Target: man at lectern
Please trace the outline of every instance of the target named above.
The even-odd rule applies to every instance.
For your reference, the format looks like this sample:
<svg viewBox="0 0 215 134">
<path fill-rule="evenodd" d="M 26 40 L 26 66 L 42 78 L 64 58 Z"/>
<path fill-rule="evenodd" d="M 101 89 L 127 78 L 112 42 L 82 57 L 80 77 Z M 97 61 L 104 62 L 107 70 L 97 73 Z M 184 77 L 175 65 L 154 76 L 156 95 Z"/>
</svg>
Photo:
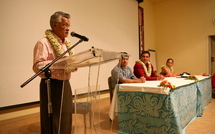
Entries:
<svg viewBox="0 0 215 134">
<path fill-rule="evenodd" d="M 71 72 L 66 72 L 62 69 L 58 69 L 50 68 L 51 72 L 50 83 L 50 88 L 51 94 L 50 94 L 52 110 L 52 123 L 50 123 L 50 117 L 48 103 L 48 98 L 46 77 L 43 72 L 40 76 L 41 78 L 40 87 L 40 114 L 41 130 L 41 134 L 51 134 L 49 133 L 58 134 L 70 134 L 72 125 L 72 93 L 69 81 Z M 53 14 L 50 18 L 50 23 L 51 29 L 45 30 L 45 36 L 36 43 L 34 50 L 33 69 L 35 73 L 39 72 L 39 67 L 47 64 L 51 62 L 73 45 L 65 38 L 68 36 L 70 28 L 70 14 L 59 11 Z M 64 56 L 74 55 L 72 50 Z"/>
<path fill-rule="evenodd" d="M 112 69 L 111 74 L 111 89 L 114 89 L 116 84 L 129 83 L 143 83 L 147 80 L 144 77 L 138 78 L 137 79 L 135 75 L 134 75 L 132 70 L 128 65 L 129 56 L 128 55 L 126 52 L 122 52 L 122 56 L 120 60 L 119 61 L 118 65 L 117 65 Z M 112 100 L 112 95 L 111 93 L 110 99 Z M 113 93 L 113 91 L 111 91 L 109 92 Z"/>
</svg>

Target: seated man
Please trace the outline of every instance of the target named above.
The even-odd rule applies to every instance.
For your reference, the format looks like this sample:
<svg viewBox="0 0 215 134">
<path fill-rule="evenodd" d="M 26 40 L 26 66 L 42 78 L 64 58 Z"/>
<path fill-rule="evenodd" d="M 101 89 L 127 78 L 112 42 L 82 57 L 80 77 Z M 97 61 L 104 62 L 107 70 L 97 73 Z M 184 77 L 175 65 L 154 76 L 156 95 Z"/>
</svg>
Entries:
<svg viewBox="0 0 215 134">
<path fill-rule="evenodd" d="M 118 65 L 117 65 L 112 69 L 111 74 L 111 85 L 110 85 L 112 90 L 114 90 L 116 84 L 119 83 L 117 84 L 128 83 L 143 83 L 145 82 L 145 78 L 144 77 L 136 78 L 136 77 L 133 73 L 130 67 L 127 66 L 128 64 L 129 57 L 126 52 L 122 52 L 122 57 L 119 61 Z M 110 91 L 110 100 L 112 100 L 113 91 Z"/>
<path fill-rule="evenodd" d="M 163 80 L 164 78 L 164 76 L 162 75 L 156 75 L 156 73 L 154 71 L 153 65 L 149 62 L 150 60 L 150 53 L 147 51 L 143 51 L 140 56 L 140 59 L 136 61 L 136 62 L 134 66 L 134 75 L 139 78 L 144 77 L 147 79 L 145 80 Z"/>
</svg>

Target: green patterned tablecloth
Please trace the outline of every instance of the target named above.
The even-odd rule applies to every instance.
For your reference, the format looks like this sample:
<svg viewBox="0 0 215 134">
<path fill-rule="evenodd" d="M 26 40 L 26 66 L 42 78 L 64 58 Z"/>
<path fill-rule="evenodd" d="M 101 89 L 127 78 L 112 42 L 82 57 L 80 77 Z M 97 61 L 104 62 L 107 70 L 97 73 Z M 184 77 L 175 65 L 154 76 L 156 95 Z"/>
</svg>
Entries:
<svg viewBox="0 0 215 134">
<path fill-rule="evenodd" d="M 200 81 L 180 87 L 166 95 L 167 94 L 160 94 L 144 92 L 133 92 L 117 91 L 118 116 L 119 128 L 120 128 L 119 132 L 123 133 L 134 134 L 180 134 L 185 133 L 185 130 L 188 124 L 198 116 L 201 116 L 208 103 L 211 101 L 211 93 L 212 89 L 211 82 L 211 77 L 209 77 Z"/>
</svg>

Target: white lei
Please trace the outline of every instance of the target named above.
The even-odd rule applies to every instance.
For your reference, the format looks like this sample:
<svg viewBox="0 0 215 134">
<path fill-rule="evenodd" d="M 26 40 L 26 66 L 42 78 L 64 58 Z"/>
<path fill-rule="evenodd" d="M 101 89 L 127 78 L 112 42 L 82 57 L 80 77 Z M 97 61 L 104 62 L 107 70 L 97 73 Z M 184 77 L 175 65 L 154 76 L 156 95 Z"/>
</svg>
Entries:
<svg viewBox="0 0 215 134">
<path fill-rule="evenodd" d="M 47 38 L 50 42 L 53 47 L 54 50 L 57 57 L 61 55 L 63 53 L 61 47 L 61 46 L 56 38 L 53 34 L 51 30 L 46 30 L 45 33 L 47 37 Z M 69 42 L 66 38 L 65 46 L 66 44 L 67 49 L 71 47 L 72 46 L 70 40 Z M 71 55 L 74 54 L 73 49 L 69 51 L 70 56 Z"/>
<path fill-rule="evenodd" d="M 151 76 L 152 68 L 151 69 L 151 64 L 148 60 L 148 69 L 147 69 L 145 64 L 140 60 L 135 61 L 138 62 L 142 64 L 144 71 L 147 76 Z"/>
<path fill-rule="evenodd" d="M 173 73 L 174 71 L 173 72 L 173 67 L 170 67 L 170 69 L 167 65 L 166 67 L 169 71 L 169 72 Z"/>
</svg>

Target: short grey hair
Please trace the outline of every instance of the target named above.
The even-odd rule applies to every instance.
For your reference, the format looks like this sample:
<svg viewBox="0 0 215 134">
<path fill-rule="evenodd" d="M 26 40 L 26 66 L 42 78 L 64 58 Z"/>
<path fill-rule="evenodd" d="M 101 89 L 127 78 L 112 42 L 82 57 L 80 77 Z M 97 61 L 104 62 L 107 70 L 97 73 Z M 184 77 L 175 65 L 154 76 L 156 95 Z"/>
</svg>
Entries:
<svg viewBox="0 0 215 134">
<path fill-rule="evenodd" d="M 61 18 L 64 17 L 68 19 L 70 19 L 70 14 L 60 11 L 58 11 L 54 13 L 50 18 L 50 25 L 52 29 L 52 23 L 56 23 L 61 22 Z"/>
</svg>

